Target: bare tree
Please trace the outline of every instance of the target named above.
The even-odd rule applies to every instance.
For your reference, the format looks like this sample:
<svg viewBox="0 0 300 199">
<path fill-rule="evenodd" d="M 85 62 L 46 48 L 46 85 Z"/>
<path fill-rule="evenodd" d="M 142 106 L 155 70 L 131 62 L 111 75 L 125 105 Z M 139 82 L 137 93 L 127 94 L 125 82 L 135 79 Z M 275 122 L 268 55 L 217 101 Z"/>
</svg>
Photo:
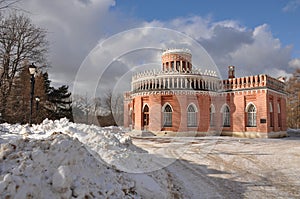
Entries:
<svg viewBox="0 0 300 199">
<path fill-rule="evenodd" d="M 124 111 L 123 104 L 123 95 L 119 93 L 116 93 L 114 96 L 113 93 L 111 90 L 107 90 L 106 93 L 106 97 L 105 95 L 104 102 L 105 106 L 111 115 L 114 120 L 113 122 L 118 125 L 123 125 L 123 115 Z"/>
<path fill-rule="evenodd" d="M 296 70 L 290 78 L 287 83 L 287 88 L 286 90 L 288 94 L 287 103 L 287 118 L 288 126 L 291 128 L 299 128 L 300 126 L 300 69 L 296 69 Z"/>
<path fill-rule="evenodd" d="M 86 96 L 77 95 L 73 95 L 72 98 L 73 102 L 72 107 L 73 105 L 73 116 L 75 121 L 78 122 L 83 122 L 89 124 L 98 124 L 97 117 L 97 116 L 101 114 L 102 110 L 101 104 L 101 99 L 98 97 L 93 98 L 89 98 L 87 94 L 86 95 Z"/>
<path fill-rule="evenodd" d="M 30 104 L 30 75 L 25 67 L 15 79 L 14 82 L 11 93 L 7 101 L 6 110 L 6 121 L 10 123 L 24 123 L 29 122 Z M 43 108 L 47 105 L 47 96 L 45 90 L 45 79 L 42 72 L 40 70 L 35 77 L 35 98 L 38 97 L 40 101 L 34 101 L 33 108 L 33 116 L 32 121 L 35 123 L 40 123 L 44 119 L 49 116 L 47 109 Z"/>
<path fill-rule="evenodd" d="M 0 10 L 11 9 L 18 9 L 20 8 L 16 7 L 16 4 L 22 0 L 0 0 Z"/>
<path fill-rule="evenodd" d="M 0 22 L 0 98 L 1 106 L 0 110 L 2 115 L 2 118 L 5 117 L 5 110 L 7 99 L 10 94 L 13 83 L 16 76 L 24 67 L 28 67 L 28 63 L 34 62 L 38 63 L 39 66 L 44 67 L 46 66 L 46 57 L 48 50 L 48 43 L 46 39 L 46 31 L 42 29 L 35 26 L 28 17 L 14 13 L 13 13 L 8 16 L 3 18 Z"/>
</svg>

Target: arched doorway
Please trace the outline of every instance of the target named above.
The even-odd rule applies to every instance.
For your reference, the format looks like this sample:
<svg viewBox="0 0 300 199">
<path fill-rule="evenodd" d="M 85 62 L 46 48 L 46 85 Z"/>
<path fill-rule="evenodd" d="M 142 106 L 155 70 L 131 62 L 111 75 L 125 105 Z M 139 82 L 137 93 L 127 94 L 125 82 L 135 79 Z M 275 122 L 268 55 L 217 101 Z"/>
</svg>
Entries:
<svg viewBox="0 0 300 199">
<path fill-rule="evenodd" d="M 148 105 L 145 105 L 143 109 L 143 130 L 148 130 L 149 122 L 149 109 Z"/>
</svg>

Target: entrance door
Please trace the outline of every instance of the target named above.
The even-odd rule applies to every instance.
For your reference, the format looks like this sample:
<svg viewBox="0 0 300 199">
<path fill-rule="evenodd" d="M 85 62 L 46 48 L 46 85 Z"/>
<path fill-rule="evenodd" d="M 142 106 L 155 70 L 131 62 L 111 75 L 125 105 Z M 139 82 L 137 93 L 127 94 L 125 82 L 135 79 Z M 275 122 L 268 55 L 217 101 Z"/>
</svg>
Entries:
<svg viewBox="0 0 300 199">
<path fill-rule="evenodd" d="M 143 128 L 144 130 L 148 130 L 149 120 L 149 109 L 148 105 L 145 105 L 143 111 Z"/>
</svg>

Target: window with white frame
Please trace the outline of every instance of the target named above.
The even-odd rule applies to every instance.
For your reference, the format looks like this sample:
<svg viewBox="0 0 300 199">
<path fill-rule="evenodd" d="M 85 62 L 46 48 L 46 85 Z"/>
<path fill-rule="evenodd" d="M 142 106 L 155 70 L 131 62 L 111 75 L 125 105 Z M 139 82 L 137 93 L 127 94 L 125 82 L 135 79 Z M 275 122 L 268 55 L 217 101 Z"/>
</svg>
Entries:
<svg viewBox="0 0 300 199">
<path fill-rule="evenodd" d="M 247 126 L 250 127 L 256 127 L 256 109 L 254 105 L 252 104 L 250 104 L 247 110 Z"/>
<path fill-rule="evenodd" d="M 270 112 L 269 111 L 270 117 L 270 127 L 273 127 L 274 125 L 274 118 L 273 107 L 273 103 L 271 102 L 269 102 L 269 106 Z"/>
<path fill-rule="evenodd" d="M 187 115 L 187 126 L 190 127 L 196 127 L 197 125 L 197 112 L 195 107 L 193 107 L 195 106 L 191 104 L 188 106 Z"/>
<path fill-rule="evenodd" d="M 143 109 L 143 126 L 148 126 L 149 124 L 149 106 L 147 105 L 145 105 Z"/>
<path fill-rule="evenodd" d="M 166 127 L 172 127 L 172 109 L 170 105 L 169 104 L 165 106 L 163 112 L 163 126 Z"/>
<path fill-rule="evenodd" d="M 230 111 L 228 106 L 226 105 L 225 105 L 222 112 L 223 118 L 223 126 L 226 127 L 230 127 Z"/>
<path fill-rule="evenodd" d="M 210 108 L 210 126 L 214 126 L 215 124 L 214 117 L 215 119 L 215 109 L 213 105 L 211 105 Z"/>
<path fill-rule="evenodd" d="M 280 104 L 279 101 L 277 105 L 278 111 L 278 127 L 281 127 L 281 111 Z"/>
</svg>

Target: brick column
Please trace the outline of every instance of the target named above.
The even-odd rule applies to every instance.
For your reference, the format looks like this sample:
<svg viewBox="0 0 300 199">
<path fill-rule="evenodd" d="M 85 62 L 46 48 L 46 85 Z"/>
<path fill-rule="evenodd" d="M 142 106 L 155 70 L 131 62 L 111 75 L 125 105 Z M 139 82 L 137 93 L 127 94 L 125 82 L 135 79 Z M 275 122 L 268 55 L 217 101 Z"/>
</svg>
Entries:
<svg viewBox="0 0 300 199">
<path fill-rule="evenodd" d="M 129 127 L 130 120 L 129 122 L 130 119 L 129 114 L 129 103 L 126 99 L 126 101 L 124 101 L 124 127 L 127 127 L 125 128 Z"/>
<path fill-rule="evenodd" d="M 178 95 L 177 97 L 176 95 L 178 102 L 178 106 L 180 107 L 174 107 L 175 110 L 173 114 L 174 115 L 173 122 L 174 126 L 178 126 L 178 131 L 180 132 L 184 132 L 188 131 L 187 126 L 187 107 L 188 103 L 187 100 L 187 96 L 185 95 Z M 178 109 L 178 113 L 177 111 Z"/>
<path fill-rule="evenodd" d="M 162 119 L 162 113 L 161 96 L 159 95 L 153 95 L 149 96 L 149 107 L 150 111 L 149 116 L 149 130 L 152 131 L 161 131 Z"/>
<path fill-rule="evenodd" d="M 274 124 L 273 131 L 275 132 L 279 131 L 278 123 L 279 125 L 278 116 L 278 98 L 275 96 L 274 95 L 273 102 L 273 108 L 274 120 Z"/>
<path fill-rule="evenodd" d="M 135 115 L 134 113 L 135 121 L 135 130 L 142 130 L 142 124 L 143 120 L 142 115 L 142 97 L 139 96 L 135 98 L 135 104 L 134 109 Z"/>
<path fill-rule="evenodd" d="M 247 124 L 246 117 L 245 109 L 247 104 L 246 103 L 244 96 L 245 95 L 239 94 L 235 94 L 233 98 L 233 103 L 235 106 L 235 112 L 232 112 L 232 126 L 233 132 L 244 132 L 246 128 L 245 128 Z"/>
</svg>

